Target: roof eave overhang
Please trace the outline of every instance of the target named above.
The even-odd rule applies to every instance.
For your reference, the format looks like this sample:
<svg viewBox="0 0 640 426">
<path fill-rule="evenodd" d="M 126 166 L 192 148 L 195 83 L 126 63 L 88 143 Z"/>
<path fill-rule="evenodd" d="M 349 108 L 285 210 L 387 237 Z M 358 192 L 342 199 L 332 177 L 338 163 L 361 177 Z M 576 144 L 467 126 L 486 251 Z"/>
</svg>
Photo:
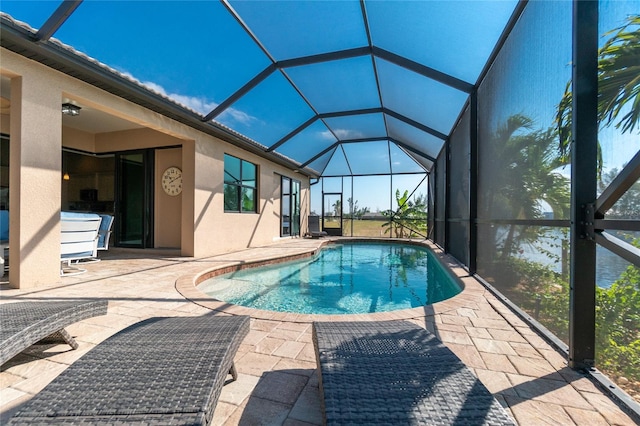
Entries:
<svg viewBox="0 0 640 426">
<path fill-rule="evenodd" d="M 141 85 L 118 74 L 99 63 L 78 55 L 58 44 L 50 41 L 37 41 L 34 33 L 12 21 L 4 16 L 0 16 L 0 46 L 13 52 L 94 86 L 202 132 L 220 139 L 275 163 L 309 177 L 318 177 L 318 172 L 308 168 L 301 168 L 300 164 L 274 152 L 265 152 L 266 148 L 247 138 L 211 121 L 203 121 L 201 116 L 190 110 L 172 102 L 163 96 L 148 89 Z"/>
</svg>

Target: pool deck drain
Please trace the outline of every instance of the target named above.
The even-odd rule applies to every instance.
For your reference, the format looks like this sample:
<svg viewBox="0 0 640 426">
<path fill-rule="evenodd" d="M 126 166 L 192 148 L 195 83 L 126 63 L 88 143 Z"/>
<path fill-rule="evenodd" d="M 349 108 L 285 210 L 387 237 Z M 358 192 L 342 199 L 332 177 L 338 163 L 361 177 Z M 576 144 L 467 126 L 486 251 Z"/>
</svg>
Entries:
<svg viewBox="0 0 640 426">
<path fill-rule="evenodd" d="M 586 377 L 568 368 L 565 359 L 526 324 L 461 268 L 454 268 L 454 272 L 465 284 L 465 291 L 451 299 L 424 307 L 384 313 L 345 315 L 309 315 L 259 311 L 212 300 L 197 289 L 195 283 L 212 270 L 255 262 L 268 263 L 286 256 L 301 256 L 318 249 L 330 239 L 291 239 L 269 245 L 207 258 L 183 258 L 162 250 L 136 251 L 113 248 L 101 254 L 102 262 L 87 265 L 88 273 L 73 277 L 65 277 L 60 285 L 21 290 L 9 288 L 6 282 L 0 286 L 0 304 L 23 300 L 71 300 L 104 299 L 109 301 L 108 315 L 80 321 L 67 329 L 81 345 L 75 352 L 64 345 L 35 345 L 3 366 L 0 375 L 0 425 L 4 423 L 19 406 L 40 390 L 83 354 L 113 334 L 132 324 L 154 316 L 184 316 L 201 315 L 214 310 L 227 314 L 248 314 L 252 316 L 251 330 L 235 357 L 240 379 L 224 387 L 214 415 L 213 425 L 320 425 L 322 417 L 314 351 L 311 339 L 311 321 L 406 319 L 433 332 L 469 366 L 476 375 L 508 410 L 520 425 L 544 424 L 563 425 L 634 425 L 634 421 Z M 444 261 L 455 267 L 454 260 L 444 257 Z"/>
</svg>

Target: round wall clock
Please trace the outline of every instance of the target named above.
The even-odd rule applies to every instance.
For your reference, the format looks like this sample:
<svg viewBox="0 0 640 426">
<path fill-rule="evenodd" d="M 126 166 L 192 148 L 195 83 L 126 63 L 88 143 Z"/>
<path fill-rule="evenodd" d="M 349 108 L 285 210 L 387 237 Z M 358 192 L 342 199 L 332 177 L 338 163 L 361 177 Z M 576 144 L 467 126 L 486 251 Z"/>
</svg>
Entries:
<svg viewBox="0 0 640 426">
<path fill-rule="evenodd" d="M 168 168 L 163 172 L 161 181 L 162 187 L 166 194 L 171 196 L 175 196 L 179 195 L 182 191 L 182 171 L 177 167 L 173 166 Z"/>
</svg>

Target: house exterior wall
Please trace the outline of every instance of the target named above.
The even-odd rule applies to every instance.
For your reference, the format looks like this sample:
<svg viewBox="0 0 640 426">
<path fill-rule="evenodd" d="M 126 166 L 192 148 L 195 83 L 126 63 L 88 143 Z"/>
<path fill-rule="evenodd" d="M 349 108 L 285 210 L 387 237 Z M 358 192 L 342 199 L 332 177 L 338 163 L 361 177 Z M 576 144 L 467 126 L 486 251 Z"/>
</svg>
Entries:
<svg viewBox="0 0 640 426">
<path fill-rule="evenodd" d="M 154 205 L 154 246 L 157 248 L 177 248 L 181 247 L 182 216 L 182 193 L 174 196 L 165 193 L 161 186 L 162 173 L 169 167 L 176 166 L 182 170 L 182 157 L 180 148 L 171 148 L 169 149 L 157 149 L 155 156 L 155 168 L 154 173 L 156 185 L 155 184 Z"/>
<path fill-rule="evenodd" d="M 156 246 L 161 247 L 179 247 L 183 256 L 204 257 L 248 247 L 272 243 L 280 238 L 280 174 L 301 181 L 301 217 L 305 218 L 309 211 L 309 178 L 228 143 L 4 49 L 0 49 L 0 74 L 11 79 L 11 113 L 9 119 L 3 116 L 3 132 L 9 120 L 11 149 L 10 170 L 10 240 L 11 262 L 9 276 L 10 286 L 23 288 L 60 283 L 59 262 L 61 191 L 61 150 L 63 146 L 98 153 L 147 148 L 171 148 L 156 150 L 155 191 Z M 223 199 L 224 153 L 233 155 L 256 164 L 259 172 L 259 208 L 257 213 L 225 213 Z M 93 134 L 62 126 L 60 106 L 65 99 L 72 99 L 81 104 L 129 121 L 143 127 L 139 129 Z M 159 177 L 167 164 L 179 165 L 183 172 L 183 192 L 179 197 L 163 198 Z"/>
<path fill-rule="evenodd" d="M 11 81 L 11 92 L 16 101 L 11 104 L 10 131 L 10 164 L 19 164 L 19 167 L 10 167 L 10 236 L 9 245 L 11 264 L 19 264 L 21 267 L 10 270 L 10 282 L 25 282 L 30 287 L 50 284 L 59 280 L 60 261 L 59 256 L 51 256 L 51 253 L 60 253 L 60 243 L 61 155 L 60 151 L 61 133 L 50 129 L 60 129 L 62 120 L 59 111 L 60 98 L 57 84 L 51 84 L 39 74 L 28 72 L 21 75 L 13 75 Z"/>
</svg>

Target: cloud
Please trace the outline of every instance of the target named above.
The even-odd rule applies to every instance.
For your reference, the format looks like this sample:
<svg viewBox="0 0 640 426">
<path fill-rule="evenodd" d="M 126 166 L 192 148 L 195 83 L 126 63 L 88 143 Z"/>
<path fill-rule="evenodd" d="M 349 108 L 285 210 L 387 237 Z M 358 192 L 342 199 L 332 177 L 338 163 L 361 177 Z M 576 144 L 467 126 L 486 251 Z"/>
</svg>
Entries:
<svg viewBox="0 0 640 426">
<path fill-rule="evenodd" d="M 335 136 L 329 131 L 328 130 L 326 131 L 319 132 L 319 134 L 322 139 L 329 140 L 335 140 Z"/>
<path fill-rule="evenodd" d="M 190 96 L 174 93 L 168 93 L 165 88 L 158 84 L 153 82 L 141 82 L 128 72 L 119 71 L 126 77 L 144 86 L 150 90 L 170 99 L 179 104 L 193 111 L 206 115 L 216 108 L 220 104 L 203 97 Z M 249 125 L 259 120 L 249 114 L 234 108 L 227 108 L 223 113 L 216 117 L 216 121 L 225 121 L 223 117 L 228 117 L 229 121 L 245 125 Z"/>
<path fill-rule="evenodd" d="M 359 139 L 365 137 L 361 132 L 347 129 L 334 129 L 333 133 L 327 130 L 327 131 L 320 132 L 320 136 L 324 139 L 329 140 L 335 140 L 334 133 L 340 140 L 349 139 Z"/>
<path fill-rule="evenodd" d="M 188 108 L 198 112 L 203 115 L 207 114 L 217 107 L 218 104 L 201 97 L 194 97 L 176 94 L 168 94 L 167 96 L 180 104 L 185 106 Z"/>
<path fill-rule="evenodd" d="M 250 115 L 242 111 L 232 108 L 228 108 L 217 118 L 223 121 L 225 117 L 229 116 L 232 121 L 246 125 L 249 125 L 255 122 L 260 121 L 255 117 Z"/>
<path fill-rule="evenodd" d="M 203 115 L 207 114 L 217 107 L 218 103 L 210 101 L 203 97 L 198 97 L 183 95 L 175 93 L 169 93 L 161 86 L 153 82 L 141 82 L 141 84 L 153 91 L 162 95 L 189 109 L 197 112 Z"/>
</svg>

